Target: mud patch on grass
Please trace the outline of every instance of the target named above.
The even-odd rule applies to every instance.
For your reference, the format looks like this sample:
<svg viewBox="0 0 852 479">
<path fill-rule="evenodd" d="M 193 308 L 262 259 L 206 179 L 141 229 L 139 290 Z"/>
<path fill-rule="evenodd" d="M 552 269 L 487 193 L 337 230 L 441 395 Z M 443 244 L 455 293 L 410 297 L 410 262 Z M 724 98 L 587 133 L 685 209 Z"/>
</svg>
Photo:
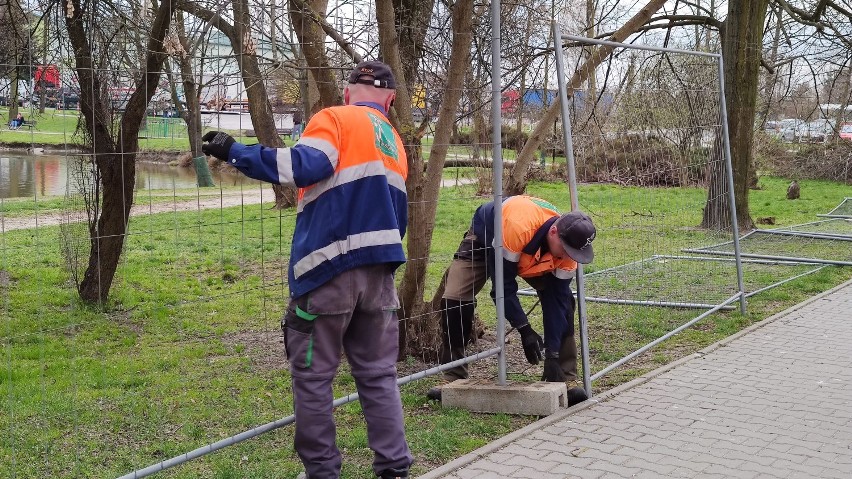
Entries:
<svg viewBox="0 0 852 479">
<path fill-rule="evenodd" d="M 288 370 L 289 366 L 286 357 L 283 334 L 280 330 L 265 330 L 261 331 L 244 331 L 229 335 L 221 340 L 232 349 L 236 355 L 248 357 L 253 368 L 259 371 L 271 371 Z"/>
<path fill-rule="evenodd" d="M 509 379 L 524 381 L 534 381 L 540 379 L 542 372 L 542 364 L 532 365 L 527 362 L 517 333 L 509 333 L 507 337 L 506 352 L 507 374 L 513 376 Z M 492 356 L 469 364 L 469 377 L 477 379 L 497 379 L 497 356 Z M 434 351 L 434 359 L 430 361 L 424 361 L 412 358 L 397 363 L 398 376 L 402 377 L 440 365 L 437 344 Z M 495 332 L 487 331 L 483 336 L 467 348 L 466 355 L 473 355 L 497 347 Z M 434 377 L 440 377 L 440 373 Z"/>
</svg>

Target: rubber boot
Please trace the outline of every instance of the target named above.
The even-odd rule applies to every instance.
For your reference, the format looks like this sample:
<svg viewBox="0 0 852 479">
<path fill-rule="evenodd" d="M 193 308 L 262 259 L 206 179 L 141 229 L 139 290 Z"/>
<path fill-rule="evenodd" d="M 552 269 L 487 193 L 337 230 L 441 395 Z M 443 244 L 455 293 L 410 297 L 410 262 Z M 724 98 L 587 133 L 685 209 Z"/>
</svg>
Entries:
<svg viewBox="0 0 852 479">
<path fill-rule="evenodd" d="M 442 365 L 465 357 L 466 347 L 471 343 L 472 337 L 473 319 L 476 303 L 449 299 L 442 299 L 441 323 L 442 339 L 439 361 Z M 459 379 L 466 379 L 468 375 L 467 364 L 444 371 L 444 382 L 440 385 L 432 388 L 426 394 L 429 400 L 441 400 L 441 386 L 449 382 Z"/>
<path fill-rule="evenodd" d="M 574 334 L 570 334 L 563 337 L 560 348 L 559 355 L 561 369 L 566 378 L 567 382 L 578 381 L 577 356 L 577 348 Z"/>
<path fill-rule="evenodd" d="M 381 472 L 378 477 L 381 479 L 386 479 L 409 478 L 409 470 L 408 466 L 403 468 L 393 468 L 387 469 Z"/>
<path fill-rule="evenodd" d="M 558 357 L 546 357 L 544 361 L 543 374 L 541 380 L 548 382 L 565 382 L 566 378 L 560 366 L 560 361 Z"/>
<path fill-rule="evenodd" d="M 564 336 L 561 344 L 559 356 L 560 360 L 560 368 L 564 375 L 568 390 L 567 398 L 569 407 L 582 402 L 588 399 L 588 395 L 579 380 L 577 371 L 577 349 L 574 335 L 569 334 Z"/>
</svg>

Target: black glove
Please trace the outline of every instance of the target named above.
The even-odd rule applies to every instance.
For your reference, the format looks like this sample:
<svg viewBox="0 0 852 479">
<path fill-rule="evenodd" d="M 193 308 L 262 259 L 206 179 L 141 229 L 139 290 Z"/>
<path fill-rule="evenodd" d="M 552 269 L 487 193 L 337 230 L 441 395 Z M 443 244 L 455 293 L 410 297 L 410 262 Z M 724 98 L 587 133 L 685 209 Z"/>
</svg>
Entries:
<svg viewBox="0 0 852 479">
<path fill-rule="evenodd" d="M 534 331 L 530 325 L 527 324 L 517 329 L 521 337 L 521 341 L 527 360 L 531 364 L 538 364 L 543 358 L 542 349 L 544 345 L 542 338 L 538 333 Z"/>
<path fill-rule="evenodd" d="M 211 156 L 211 155 L 222 161 L 228 161 L 228 155 L 232 145 L 236 142 L 233 137 L 224 132 L 218 131 L 209 131 L 202 137 L 202 141 L 208 142 L 202 145 L 202 152 L 206 155 Z"/>
</svg>

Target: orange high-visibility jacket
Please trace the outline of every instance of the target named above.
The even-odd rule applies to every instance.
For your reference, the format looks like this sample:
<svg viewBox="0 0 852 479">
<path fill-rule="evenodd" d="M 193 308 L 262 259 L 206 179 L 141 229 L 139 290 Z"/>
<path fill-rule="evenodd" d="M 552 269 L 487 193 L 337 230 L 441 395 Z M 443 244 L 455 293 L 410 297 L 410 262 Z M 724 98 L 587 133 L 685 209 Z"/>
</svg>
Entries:
<svg viewBox="0 0 852 479">
<path fill-rule="evenodd" d="M 297 144 L 291 148 L 267 148 L 260 145 L 247 146 L 236 143 L 229 152 L 229 162 L 250 177 L 274 183 L 299 186 L 296 223 L 288 272 L 291 296 L 298 297 L 316 288 L 343 271 L 368 264 L 388 263 L 397 268 L 406 261 L 402 241 L 407 225 L 407 197 L 405 183 L 408 171 L 406 155 L 400 137 L 388 121 L 380 105 L 367 103 L 323 109 L 312 117 Z"/>
<path fill-rule="evenodd" d="M 569 258 L 556 259 L 549 252 L 542 254 L 539 249 L 524 251 L 531 242 L 537 231 L 547 222 L 562 215 L 555 206 L 543 200 L 530 196 L 514 196 L 508 198 L 503 202 L 502 215 L 504 258 L 518 264 L 518 276 L 525 278 L 539 276 L 550 273 L 559 278 L 564 279 L 573 278 L 578 263 Z"/>
</svg>

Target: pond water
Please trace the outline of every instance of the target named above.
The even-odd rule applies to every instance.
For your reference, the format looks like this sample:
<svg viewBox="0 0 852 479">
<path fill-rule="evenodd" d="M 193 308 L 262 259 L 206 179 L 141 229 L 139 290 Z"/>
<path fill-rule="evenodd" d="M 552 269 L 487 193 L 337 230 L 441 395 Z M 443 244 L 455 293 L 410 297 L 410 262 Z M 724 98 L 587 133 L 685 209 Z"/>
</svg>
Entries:
<svg viewBox="0 0 852 479">
<path fill-rule="evenodd" d="M 61 196 L 70 190 L 74 192 L 77 183 L 74 179 L 74 165 L 79 158 L 72 155 L 24 155 L 7 152 L 0 152 L 0 198 L 7 198 Z M 197 183 L 194 168 L 177 167 L 160 164 L 139 162 L 136 168 L 136 191 L 151 190 L 171 190 L 195 187 Z M 217 172 L 213 172 L 214 182 L 218 185 L 227 186 L 238 185 L 242 182 L 251 183 L 255 182 L 239 174 Z"/>
</svg>

